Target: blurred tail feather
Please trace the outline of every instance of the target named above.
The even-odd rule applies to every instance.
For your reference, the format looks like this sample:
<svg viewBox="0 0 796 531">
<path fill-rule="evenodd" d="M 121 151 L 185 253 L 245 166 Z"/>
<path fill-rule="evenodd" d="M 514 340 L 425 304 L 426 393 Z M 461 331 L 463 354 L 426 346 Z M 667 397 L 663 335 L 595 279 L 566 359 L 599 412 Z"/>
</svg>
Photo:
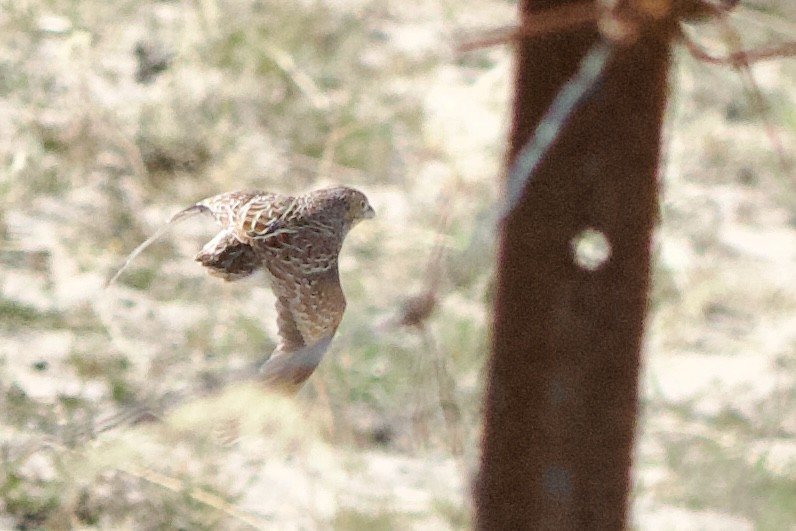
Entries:
<svg viewBox="0 0 796 531">
<path fill-rule="evenodd" d="M 288 352 L 283 351 L 278 347 L 269 359 L 260 367 L 260 381 L 272 389 L 279 389 L 290 393 L 298 391 L 302 385 L 316 369 L 331 342 L 332 337 L 328 336 L 311 345 L 305 345 L 294 351 Z"/>
</svg>

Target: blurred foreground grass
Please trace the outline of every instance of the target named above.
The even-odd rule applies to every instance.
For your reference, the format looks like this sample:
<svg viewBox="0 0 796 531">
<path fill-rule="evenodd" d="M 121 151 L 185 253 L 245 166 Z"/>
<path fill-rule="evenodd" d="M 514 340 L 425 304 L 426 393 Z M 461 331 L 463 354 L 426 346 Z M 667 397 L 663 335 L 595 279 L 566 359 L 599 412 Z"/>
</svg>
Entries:
<svg viewBox="0 0 796 531">
<path fill-rule="evenodd" d="M 6 124 L 0 138 L 0 282 L 0 528 L 32 529 L 111 528 L 154 529 L 320 528 L 351 529 L 463 528 L 469 525 L 469 478 L 476 464 L 483 369 L 488 343 L 494 236 L 492 212 L 509 100 L 509 51 L 498 47 L 456 59 L 449 51 L 458 28 L 506 23 L 514 19 L 511 3 L 494 0 L 464 7 L 448 2 L 301 2 L 212 0 L 204 2 L 55 2 L 6 2 L 0 15 L 0 123 Z M 678 51 L 668 129 L 666 171 L 647 350 L 633 520 L 639 529 L 786 529 L 796 524 L 791 510 L 796 494 L 796 312 L 795 185 L 783 181 L 768 140 L 733 71 L 699 64 Z M 285 403 L 243 385 L 185 405 L 157 423 L 113 430 L 91 440 L 84 435 L 106 415 L 142 400 L 184 390 L 270 353 L 275 339 L 273 299 L 261 278 L 227 285 L 207 277 L 190 259 L 214 230 L 209 220 L 187 223 L 147 251 L 110 291 L 101 284 L 123 256 L 175 211 L 210 194 L 247 187 L 292 193 L 332 182 L 354 185 L 368 193 L 379 217 L 352 232 L 340 262 L 349 309 L 326 360 L 297 400 Z M 758 78 L 778 117 L 777 133 L 790 153 L 796 145 L 795 67 L 784 61 L 761 67 Z M 403 301 L 427 288 L 429 260 L 440 241 L 443 249 L 438 308 L 424 331 L 391 327 Z"/>
</svg>

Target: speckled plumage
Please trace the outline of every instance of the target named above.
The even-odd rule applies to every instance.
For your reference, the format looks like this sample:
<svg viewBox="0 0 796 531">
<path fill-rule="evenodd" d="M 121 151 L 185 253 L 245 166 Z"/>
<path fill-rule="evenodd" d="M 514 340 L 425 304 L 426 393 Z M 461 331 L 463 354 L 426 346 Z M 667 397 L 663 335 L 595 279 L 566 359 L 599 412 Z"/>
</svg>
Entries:
<svg viewBox="0 0 796 531">
<path fill-rule="evenodd" d="M 261 269 L 266 272 L 275 295 L 280 342 L 271 357 L 261 368 L 262 377 L 269 385 L 293 389 L 301 385 L 314 371 L 330 342 L 342 318 L 346 303 L 338 275 L 338 256 L 347 232 L 360 221 L 374 216 L 374 211 L 363 193 L 349 187 L 335 186 L 296 196 L 289 196 L 257 191 L 237 191 L 210 197 L 176 214 L 172 222 L 203 212 L 209 212 L 223 229 L 201 249 L 195 258 L 213 275 L 232 281 L 246 277 Z M 132 253 L 125 266 L 161 233 L 159 232 Z"/>
</svg>

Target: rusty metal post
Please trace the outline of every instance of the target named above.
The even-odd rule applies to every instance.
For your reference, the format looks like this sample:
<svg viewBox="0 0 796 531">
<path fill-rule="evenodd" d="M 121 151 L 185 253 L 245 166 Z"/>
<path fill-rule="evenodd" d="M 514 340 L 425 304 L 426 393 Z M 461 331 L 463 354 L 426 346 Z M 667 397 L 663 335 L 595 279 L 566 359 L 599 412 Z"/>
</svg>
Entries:
<svg viewBox="0 0 796 531">
<path fill-rule="evenodd" d="M 596 86 L 564 127 L 530 180 L 519 202 L 504 222 L 498 261 L 498 283 L 487 389 L 481 468 L 475 492 L 477 529 L 491 530 L 609 530 L 624 528 L 637 404 L 639 357 L 649 285 L 651 233 L 656 219 L 657 184 L 656 175 L 660 149 L 660 131 L 665 101 L 671 32 L 645 31 L 632 43 L 619 47 Z M 518 46 L 515 103 L 509 157 L 513 161 L 564 84 L 573 77 L 583 56 L 601 38 L 593 25 L 524 40 Z M 610 246 L 610 258 L 594 270 L 575 263 L 572 241 L 588 227 L 602 233 Z M 526 17 L 536 10 L 568 3 L 554 0 L 523 0 L 521 10 Z"/>
</svg>

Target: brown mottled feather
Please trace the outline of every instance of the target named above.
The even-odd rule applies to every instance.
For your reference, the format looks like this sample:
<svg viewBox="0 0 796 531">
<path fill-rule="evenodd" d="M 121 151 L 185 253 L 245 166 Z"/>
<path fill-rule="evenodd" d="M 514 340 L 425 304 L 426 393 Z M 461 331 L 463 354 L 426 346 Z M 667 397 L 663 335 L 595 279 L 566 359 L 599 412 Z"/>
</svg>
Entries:
<svg viewBox="0 0 796 531">
<path fill-rule="evenodd" d="M 210 274 L 231 281 L 242 279 L 250 275 L 261 265 L 259 257 L 252 247 L 239 241 L 230 230 L 221 232 L 212 240 L 196 255 L 195 259 L 208 269 Z"/>
</svg>

